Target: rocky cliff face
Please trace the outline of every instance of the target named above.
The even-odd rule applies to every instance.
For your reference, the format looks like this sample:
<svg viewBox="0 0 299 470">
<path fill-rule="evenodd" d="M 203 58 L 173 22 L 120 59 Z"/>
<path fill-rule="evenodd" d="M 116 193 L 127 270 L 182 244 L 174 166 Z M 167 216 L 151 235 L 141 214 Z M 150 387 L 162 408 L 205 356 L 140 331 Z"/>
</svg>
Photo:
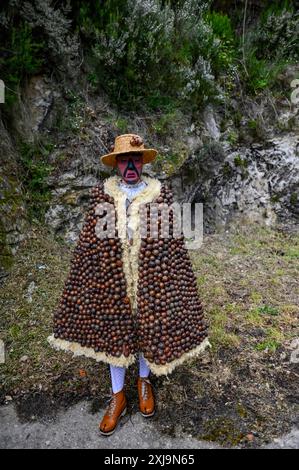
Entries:
<svg viewBox="0 0 299 470">
<path fill-rule="evenodd" d="M 298 221 L 299 215 L 299 201 L 298 197 L 299 179 L 299 148 L 298 135 L 291 133 L 270 139 L 261 143 L 253 143 L 249 147 L 243 146 L 233 149 L 228 145 L 220 147 L 214 147 L 214 155 L 220 150 L 221 157 L 210 167 L 204 165 L 204 160 L 199 164 L 197 160 L 201 155 L 194 155 L 187 160 L 172 181 L 179 200 L 183 202 L 202 202 L 204 206 L 204 219 L 206 229 L 210 231 L 225 226 L 233 219 L 243 217 L 244 220 L 259 221 L 268 225 L 273 225 L 278 221 Z"/>
<path fill-rule="evenodd" d="M 140 133 L 148 144 L 157 146 L 164 158 L 156 165 L 146 165 L 145 173 L 168 180 L 174 191 L 177 200 L 181 202 L 202 202 L 204 206 L 204 225 L 206 231 L 212 231 L 220 227 L 224 227 L 236 218 L 259 221 L 271 226 L 278 221 L 297 222 L 299 215 L 299 177 L 298 106 L 292 104 L 286 99 L 276 101 L 274 106 L 270 102 L 252 103 L 232 102 L 230 111 L 224 115 L 223 109 L 207 106 L 198 122 L 191 122 L 185 115 L 168 136 L 153 137 L 152 130 L 140 116 L 126 117 L 127 125 L 124 129 L 115 124 L 119 117 L 102 97 L 77 101 L 66 99 L 57 83 L 53 84 L 45 77 L 34 77 L 24 91 L 19 111 L 14 121 L 14 129 L 18 135 L 25 135 L 29 143 L 50 136 L 55 142 L 47 161 L 52 170 L 46 182 L 50 195 L 44 221 L 54 233 L 71 243 L 75 242 L 81 229 L 88 201 L 90 188 L 99 180 L 107 177 L 111 172 L 100 163 L 99 156 L 108 152 L 117 134 L 128 132 Z M 1 229 L 2 265 L 14 253 L 26 233 L 26 210 L 20 176 L 19 156 L 12 138 L 1 122 L 0 132 L 2 141 L 1 166 Z M 175 152 L 179 152 L 179 157 L 173 163 L 171 172 L 164 171 Z M 292 70 L 292 76 L 297 75 L 298 70 Z M 236 113 L 240 116 L 236 124 Z"/>
<path fill-rule="evenodd" d="M 27 227 L 26 220 L 26 211 L 22 193 L 22 188 L 18 176 L 18 168 L 15 156 L 14 147 L 9 134 L 0 119 L 1 152 L 0 155 L 0 244 L 0 279 L 3 274 L 3 270 L 7 269 L 11 264 L 19 244 L 25 237 Z"/>
<path fill-rule="evenodd" d="M 259 221 L 267 225 L 273 225 L 278 222 L 297 223 L 299 218 L 299 105 L 281 97 L 275 101 L 267 97 L 258 103 L 247 100 L 242 104 L 236 101 L 231 103 L 230 115 L 224 120 L 222 111 L 208 107 L 203 113 L 201 125 L 197 131 L 197 146 L 171 179 L 179 200 L 183 202 L 202 202 L 204 206 L 204 222 L 206 230 L 211 231 L 228 224 L 237 217 L 247 221 Z M 287 86 L 299 73 L 299 67 L 288 67 L 280 78 Z"/>
</svg>

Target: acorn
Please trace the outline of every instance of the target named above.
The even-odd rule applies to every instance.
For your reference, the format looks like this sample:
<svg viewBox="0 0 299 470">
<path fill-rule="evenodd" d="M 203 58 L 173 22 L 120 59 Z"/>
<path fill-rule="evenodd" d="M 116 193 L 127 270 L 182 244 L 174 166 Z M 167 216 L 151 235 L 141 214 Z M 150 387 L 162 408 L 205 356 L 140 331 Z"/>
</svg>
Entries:
<svg viewBox="0 0 299 470">
<path fill-rule="evenodd" d="M 138 262 L 139 275 L 138 306 L 136 317 L 132 317 L 130 300 L 126 292 L 126 279 L 124 273 L 121 243 L 117 238 L 98 239 L 94 232 L 97 218 L 94 214 L 94 210 L 90 209 L 83 229 L 80 234 L 71 264 L 71 269 L 54 317 L 54 337 L 77 342 L 82 345 L 93 349 L 97 352 L 104 351 L 117 357 L 121 355 L 128 356 L 135 353 L 140 346 L 148 360 L 163 365 L 198 345 L 207 335 L 207 327 L 204 323 L 202 306 L 197 294 L 196 280 L 182 237 L 178 239 L 171 238 L 157 239 L 157 229 L 142 238 Z M 103 193 L 103 184 L 92 190 L 93 203 L 102 201 L 113 202 L 113 198 Z M 172 195 L 165 185 L 162 185 L 161 193 L 155 202 L 168 203 L 172 202 Z M 161 212 L 156 221 L 161 229 Z M 147 217 L 149 217 L 149 204 L 147 204 Z M 150 225 L 148 220 L 146 224 L 148 230 Z"/>
</svg>

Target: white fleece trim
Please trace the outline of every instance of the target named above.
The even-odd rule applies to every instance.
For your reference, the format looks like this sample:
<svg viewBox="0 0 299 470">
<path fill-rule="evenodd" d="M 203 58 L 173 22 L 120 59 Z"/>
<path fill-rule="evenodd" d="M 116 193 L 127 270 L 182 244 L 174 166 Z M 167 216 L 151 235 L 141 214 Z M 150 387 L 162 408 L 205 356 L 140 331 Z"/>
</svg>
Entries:
<svg viewBox="0 0 299 470">
<path fill-rule="evenodd" d="M 162 375 L 167 375 L 171 373 L 178 365 L 180 365 L 188 359 L 192 357 L 196 356 L 202 353 L 207 347 L 211 348 L 212 347 L 207 337 L 202 343 L 193 349 L 185 353 L 180 357 L 164 365 L 158 365 L 152 362 L 149 362 L 145 357 L 145 360 L 149 367 L 152 372 L 157 376 Z"/>
<path fill-rule="evenodd" d="M 78 342 L 72 342 L 53 337 L 55 336 L 53 334 L 47 338 L 48 343 L 56 350 L 61 350 L 73 353 L 73 356 L 83 356 L 94 359 L 98 362 L 102 361 L 111 365 L 121 367 L 127 367 L 135 362 L 136 358 L 132 354 L 127 357 L 123 355 L 117 357 L 107 354 L 103 352 L 96 352 L 91 348 L 81 346 Z"/>
<path fill-rule="evenodd" d="M 122 177 L 116 175 L 109 178 L 104 181 L 104 189 L 105 193 L 113 197 L 117 214 L 117 225 L 118 235 L 122 243 L 123 257 L 123 267 L 127 285 L 127 294 L 131 301 L 132 313 L 136 310 L 137 306 L 138 270 L 138 259 L 141 242 L 139 209 L 141 204 L 145 204 L 151 202 L 160 195 L 161 188 L 161 184 L 159 180 L 146 176 L 142 176 L 142 180 L 146 182 L 147 186 L 133 198 L 130 207 L 131 214 L 128 225 L 132 232 L 133 243 L 130 245 L 127 237 L 126 226 L 126 221 L 127 217 L 126 210 L 126 194 L 117 186 Z"/>
<path fill-rule="evenodd" d="M 82 356 L 94 359 L 98 362 L 103 362 L 113 366 L 122 367 L 128 367 L 136 361 L 136 355 L 132 354 L 127 357 L 123 355 L 117 357 L 101 352 L 96 353 L 92 348 L 83 347 L 78 343 L 60 339 L 52 335 L 47 338 L 48 342 L 54 349 L 73 353 L 73 357 Z M 183 354 L 180 358 L 176 359 L 165 365 L 158 365 L 149 361 L 145 357 L 144 359 L 153 374 L 158 376 L 170 374 L 176 367 L 190 358 L 200 354 L 208 347 L 212 347 L 207 337 L 200 345 L 190 351 Z"/>
</svg>

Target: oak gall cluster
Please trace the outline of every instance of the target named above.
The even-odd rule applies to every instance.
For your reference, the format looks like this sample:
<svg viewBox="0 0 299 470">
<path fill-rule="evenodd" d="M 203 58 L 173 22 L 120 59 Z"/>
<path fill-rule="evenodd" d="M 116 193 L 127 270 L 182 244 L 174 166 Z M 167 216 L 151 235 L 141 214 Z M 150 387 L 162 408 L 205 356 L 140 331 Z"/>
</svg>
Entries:
<svg viewBox="0 0 299 470">
<path fill-rule="evenodd" d="M 138 318 L 140 344 L 146 358 L 158 365 L 164 365 L 196 347 L 207 337 L 207 328 L 204 322 L 202 305 L 198 296 L 196 280 L 184 241 L 183 237 L 174 238 L 170 229 L 170 237 L 164 239 L 157 237 L 152 238 L 148 237 L 142 238 L 139 261 Z M 173 203 L 173 197 L 166 186 L 162 186 L 161 193 L 156 202 L 169 205 Z M 161 225 L 161 213 L 159 212 L 158 220 L 159 236 Z M 147 218 L 147 224 L 148 234 L 150 224 Z M 170 228 L 173 219 L 170 214 Z M 149 207 L 147 215 L 149 216 Z"/>
<path fill-rule="evenodd" d="M 135 351 L 135 343 L 134 324 L 130 304 L 126 295 L 126 282 L 123 270 L 121 242 L 118 238 L 97 238 L 95 232 L 95 228 L 98 216 L 95 215 L 94 206 L 99 203 L 104 201 L 112 203 L 113 199 L 103 193 L 102 185 L 93 188 L 91 207 L 88 213 L 76 247 L 74 253 L 68 278 L 65 284 L 63 293 L 54 316 L 54 337 L 79 343 L 83 347 L 93 348 L 97 352 L 105 352 L 116 357 L 122 354 L 127 356 Z"/>
<path fill-rule="evenodd" d="M 124 272 L 122 244 L 120 238 L 98 238 L 95 233 L 98 216 L 95 212 L 96 204 L 103 202 L 114 203 L 113 199 L 104 192 L 102 183 L 93 188 L 90 206 L 72 259 L 70 271 L 54 316 L 54 337 L 71 342 L 75 342 L 84 347 L 91 348 L 96 352 L 104 352 L 115 357 L 131 355 L 141 351 L 148 360 L 158 365 L 165 365 L 198 346 L 207 336 L 207 328 L 204 322 L 202 306 L 198 295 L 196 280 L 184 241 L 183 236 L 175 238 L 171 229 L 169 238 L 150 238 L 148 219 L 147 224 L 148 233 L 141 240 L 138 262 L 137 311 L 132 313 L 131 304 L 126 288 L 127 282 Z M 172 194 L 166 185 L 162 185 L 160 195 L 154 202 L 172 204 L 173 200 Z M 161 213 L 158 212 L 158 229 L 161 230 Z M 170 214 L 170 228 L 174 219 Z M 149 205 L 146 212 L 149 216 Z"/>
</svg>

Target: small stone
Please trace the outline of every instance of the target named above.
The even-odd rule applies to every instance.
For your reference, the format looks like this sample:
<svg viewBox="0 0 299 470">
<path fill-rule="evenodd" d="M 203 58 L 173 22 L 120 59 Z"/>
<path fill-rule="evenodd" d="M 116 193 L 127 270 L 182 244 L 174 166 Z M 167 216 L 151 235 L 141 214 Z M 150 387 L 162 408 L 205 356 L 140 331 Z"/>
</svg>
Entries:
<svg viewBox="0 0 299 470">
<path fill-rule="evenodd" d="M 246 437 L 248 441 L 253 441 L 254 439 L 254 435 L 252 433 L 248 433 Z"/>
<path fill-rule="evenodd" d="M 20 362 L 27 362 L 29 359 L 30 358 L 26 355 L 25 355 L 20 358 Z"/>
<path fill-rule="evenodd" d="M 29 303 L 32 303 L 32 295 L 37 288 L 36 283 L 33 281 L 31 281 L 28 287 L 26 295 L 26 298 Z"/>
<path fill-rule="evenodd" d="M 8 402 L 12 401 L 14 399 L 9 395 L 7 396 L 5 396 L 5 401 Z"/>
<path fill-rule="evenodd" d="M 39 265 L 37 265 L 38 270 L 43 270 L 47 268 L 47 265 L 41 264 Z"/>
</svg>

